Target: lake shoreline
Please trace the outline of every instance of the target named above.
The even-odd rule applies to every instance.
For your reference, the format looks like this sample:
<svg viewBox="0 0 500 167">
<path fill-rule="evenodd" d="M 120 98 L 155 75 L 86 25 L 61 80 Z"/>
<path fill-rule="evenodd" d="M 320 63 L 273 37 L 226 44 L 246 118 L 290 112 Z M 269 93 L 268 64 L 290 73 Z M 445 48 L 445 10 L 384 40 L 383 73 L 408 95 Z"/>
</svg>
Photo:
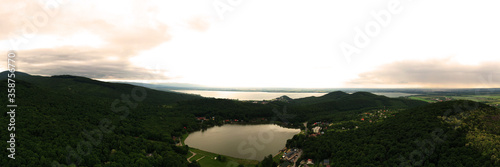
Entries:
<svg viewBox="0 0 500 167">
<path fill-rule="evenodd" d="M 280 153 L 280 152 L 286 145 L 286 141 L 302 131 L 298 128 L 291 128 L 279 126 L 279 124 L 261 124 L 233 123 L 231 124 L 223 124 L 227 126 L 213 127 L 205 131 L 200 130 L 198 131 L 192 132 L 182 137 L 181 142 L 190 147 L 220 155 L 229 156 L 235 158 L 249 160 L 255 160 L 259 161 L 263 160 L 265 156 L 270 155 L 274 156 Z"/>
<path fill-rule="evenodd" d="M 237 90 L 239 91 L 233 90 L 191 90 L 180 89 L 176 90 L 170 90 L 174 92 L 196 95 L 204 97 L 223 99 L 228 99 L 242 101 L 271 101 L 282 96 L 287 96 L 293 99 L 296 99 L 310 97 L 319 97 L 331 92 L 332 91 L 324 92 L 316 92 L 300 91 L 296 92 L 278 91 L 247 91 Z M 370 91 L 366 91 L 374 94 L 379 95 L 385 96 L 391 98 L 406 97 L 410 96 L 419 95 L 420 93 L 413 92 L 411 93 L 403 91 L 387 91 L 374 90 Z M 355 92 L 360 92 L 358 91 L 348 91 L 345 93 L 351 94 Z"/>
</svg>

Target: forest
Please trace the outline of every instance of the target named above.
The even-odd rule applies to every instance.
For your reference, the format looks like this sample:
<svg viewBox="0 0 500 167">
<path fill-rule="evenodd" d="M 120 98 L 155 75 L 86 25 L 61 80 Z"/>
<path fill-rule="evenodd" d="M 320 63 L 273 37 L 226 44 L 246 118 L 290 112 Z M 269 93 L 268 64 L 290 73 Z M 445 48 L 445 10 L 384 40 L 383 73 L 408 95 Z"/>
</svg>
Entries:
<svg viewBox="0 0 500 167">
<path fill-rule="evenodd" d="M 196 162 L 190 163 L 186 160 L 189 146 L 177 146 L 180 137 L 188 133 L 227 123 L 227 120 L 238 120 L 238 123 L 274 123 L 284 126 L 305 129 L 303 122 L 307 122 L 308 133 L 303 133 L 295 136 L 286 143 L 288 147 L 300 148 L 305 151 L 301 159 L 313 159 L 316 163 L 328 158 L 333 166 L 379 166 L 410 165 L 443 166 L 454 165 L 491 166 L 498 165 L 499 149 L 499 110 L 486 105 L 469 101 L 454 101 L 430 104 L 422 101 L 405 98 L 390 98 L 365 92 L 349 94 L 340 91 L 332 92 L 320 97 L 311 97 L 296 99 L 281 97 L 265 103 L 258 103 L 224 99 L 207 98 L 195 95 L 156 90 L 128 84 L 103 82 L 83 77 L 65 75 L 45 77 L 16 72 L 16 143 L 16 160 L 7 159 L 8 151 L 1 151 L 0 166 L 85 166 L 89 167 L 126 166 L 200 166 Z M 371 123 L 358 121 L 364 113 L 383 109 L 392 111 L 394 116 Z M 315 122 L 327 122 L 333 124 L 329 130 L 323 130 L 324 134 L 311 138 L 311 129 Z M 0 89 L 8 90 L 4 71 L 0 76 Z M 10 116 L 5 113 L 0 119 L 0 125 L 8 126 Z M 266 166 L 278 163 L 267 157 L 258 165 Z M 6 141 L 10 140 L 8 131 L 1 130 L 0 139 Z M 4 106 L 8 104 L 7 97 L 2 95 L 0 104 Z M 348 127 L 353 130 L 337 130 L 342 127 Z M 208 119 L 201 123 L 197 118 Z M 3 147 L 8 148 L 8 143 L 4 142 Z"/>
<path fill-rule="evenodd" d="M 325 134 L 314 137 L 303 134 L 297 135 L 287 141 L 287 146 L 293 148 L 300 148 L 304 150 L 303 160 L 312 159 L 318 164 L 327 159 L 332 166 L 496 166 L 500 165 L 500 135 L 500 110 L 482 103 L 461 100 L 436 103 L 412 108 L 398 112 L 394 117 L 378 122 L 360 122 L 356 121 L 359 128 L 354 128 L 350 130 L 340 131 L 332 129 L 325 130 Z M 335 116 L 353 119 L 352 114 L 337 115 Z M 356 119 L 363 118 L 360 114 L 354 114 L 359 116 Z M 348 123 L 341 126 L 349 127 Z"/>
</svg>

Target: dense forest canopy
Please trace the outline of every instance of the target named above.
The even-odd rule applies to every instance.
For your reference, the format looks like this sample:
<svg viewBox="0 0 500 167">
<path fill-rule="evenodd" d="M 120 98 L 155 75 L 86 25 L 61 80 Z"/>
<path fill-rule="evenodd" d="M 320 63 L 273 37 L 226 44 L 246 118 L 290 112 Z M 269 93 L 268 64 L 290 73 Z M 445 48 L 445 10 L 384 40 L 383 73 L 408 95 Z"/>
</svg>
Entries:
<svg viewBox="0 0 500 167">
<path fill-rule="evenodd" d="M 304 134 L 297 135 L 286 143 L 288 147 L 304 149 L 303 159 L 312 159 L 319 163 L 326 159 L 333 165 L 358 166 L 451 166 L 498 166 L 500 162 L 499 156 L 500 152 L 500 110 L 483 104 L 470 101 L 449 101 L 421 106 L 398 112 L 395 116 L 378 122 L 358 121 L 364 114 L 356 114 L 355 121 L 344 123 L 339 127 L 353 127 L 352 122 L 357 127 L 350 130 L 335 130 L 333 126 L 322 135 L 315 137 L 311 137 Z M 347 119 L 353 119 L 352 115 L 335 115 Z"/>
<path fill-rule="evenodd" d="M 427 165 L 436 165 L 440 166 L 457 165 L 489 166 L 498 165 L 499 150 L 499 110 L 482 104 L 465 101 L 458 101 L 429 104 L 425 102 L 403 98 L 390 98 L 366 92 L 360 92 L 349 94 L 340 91 L 332 92 L 320 97 L 310 97 L 295 99 L 280 97 L 275 100 L 260 102 L 249 102 L 226 99 L 207 98 L 195 95 L 161 91 L 128 84 L 101 82 L 87 78 L 67 75 L 47 77 L 37 76 L 16 72 L 16 138 L 16 160 L 5 158 L 0 159 L 1 166 L 196 166 L 200 164 L 190 163 L 185 159 L 190 147 L 177 145 L 181 137 L 187 133 L 238 120 L 238 123 L 275 123 L 284 126 L 306 128 L 302 123 L 307 122 L 308 132 L 297 135 L 287 142 L 287 147 L 304 149 L 301 159 L 311 159 L 318 162 L 328 159 L 332 165 L 360 166 Z M 359 120 L 368 114 L 377 110 L 386 110 L 391 112 L 391 117 L 373 119 L 373 123 Z M 314 137 L 309 136 L 316 122 L 329 123 L 330 130 L 323 130 L 324 134 Z M 3 141 L 9 141 L 9 131 L 1 130 L 0 137 Z M 10 118 L 7 113 L 0 117 L 0 124 L 7 125 Z M 267 156 L 260 165 L 279 163 Z M 0 76 L 2 83 L 0 89 L 7 90 L 4 71 Z M 2 96 L 0 100 L 3 106 L 8 105 L 7 96 Z M 2 151 L 0 155 L 7 158 L 8 151 Z M 4 143 L 4 148 L 8 148 L 8 143 Z"/>
</svg>

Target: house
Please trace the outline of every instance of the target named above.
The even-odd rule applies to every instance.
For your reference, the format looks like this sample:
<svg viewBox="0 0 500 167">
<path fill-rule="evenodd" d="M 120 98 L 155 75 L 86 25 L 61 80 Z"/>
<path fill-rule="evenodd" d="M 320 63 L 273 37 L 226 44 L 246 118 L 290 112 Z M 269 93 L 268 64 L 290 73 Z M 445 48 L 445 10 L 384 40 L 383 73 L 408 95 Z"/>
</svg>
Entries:
<svg viewBox="0 0 500 167">
<path fill-rule="evenodd" d="M 329 159 L 324 159 L 323 161 L 323 165 L 326 166 L 330 164 L 330 163 Z"/>
<path fill-rule="evenodd" d="M 308 159 L 306 164 L 310 164 L 308 165 L 313 164 L 314 164 L 312 160 L 313 159 Z"/>
<path fill-rule="evenodd" d="M 321 129 L 321 127 L 317 126 L 312 129 L 314 133 L 319 133 L 319 132 Z"/>
<path fill-rule="evenodd" d="M 285 153 L 285 155 L 287 160 L 288 160 L 292 159 L 295 155 L 296 152 L 295 151 L 291 151 L 287 153 Z"/>
</svg>

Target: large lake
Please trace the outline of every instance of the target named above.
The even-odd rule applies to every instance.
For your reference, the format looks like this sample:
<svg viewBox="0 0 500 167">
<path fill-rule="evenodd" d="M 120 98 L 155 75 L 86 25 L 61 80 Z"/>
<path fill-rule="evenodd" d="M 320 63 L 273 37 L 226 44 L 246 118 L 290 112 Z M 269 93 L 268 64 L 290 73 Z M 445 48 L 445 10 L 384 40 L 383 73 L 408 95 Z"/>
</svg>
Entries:
<svg viewBox="0 0 500 167">
<path fill-rule="evenodd" d="M 227 124 L 222 126 L 210 128 L 203 132 L 200 131 L 191 133 L 185 141 L 185 144 L 191 147 L 219 154 L 238 158 L 258 160 L 261 161 L 266 156 L 270 154 L 275 155 L 280 150 L 284 148 L 287 140 L 292 138 L 296 134 L 300 133 L 300 129 L 290 129 L 271 124 L 257 125 L 241 125 Z"/>
<path fill-rule="evenodd" d="M 314 96 L 318 97 L 327 94 L 325 93 L 305 93 L 283 92 L 259 92 L 237 91 L 217 91 L 195 90 L 172 90 L 178 92 L 185 93 L 201 95 L 201 96 L 206 97 L 225 98 L 229 99 L 248 100 L 269 100 L 285 95 L 289 97 L 294 99 L 299 98 Z M 413 94 L 404 93 L 396 92 L 371 92 L 378 95 L 383 95 L 389 97 L 397 97 L 415 95 Z"/>
<path fill-rule="evenodd" d="M 206 97 L 225 98 L 229 99 L 248 100 L 269 100 L 277 98 L 282 96 L 285 95 L 291 98 L 299 98 L 313 96 L 321 96 L 327 93 L 302 93 L 280 92 L 259 92 L 237 91 L 216 91 L 194 90 L 172 90 L 174 91 L 184 93 L 202 95 L 200 96 Z"/>
</svg>

